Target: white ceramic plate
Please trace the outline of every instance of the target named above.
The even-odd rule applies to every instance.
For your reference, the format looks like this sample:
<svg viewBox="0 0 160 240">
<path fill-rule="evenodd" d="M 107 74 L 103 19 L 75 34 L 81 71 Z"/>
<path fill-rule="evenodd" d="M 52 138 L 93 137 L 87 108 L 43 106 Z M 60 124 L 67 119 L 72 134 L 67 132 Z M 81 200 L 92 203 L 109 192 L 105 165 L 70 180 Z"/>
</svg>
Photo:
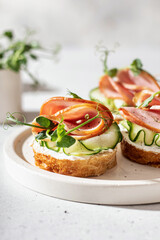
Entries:
<svg viewBox="0 0 160 240">
<path fill-rule="evenodd" d="M 82 178 L 66 176 L 46 171 L 34 166 L 34 161 L 32 148 L 30 146 L 33 138 L 32 138 L 30 129 L 22 127 L 14 132 L 7 140 L 4 146 L 4 152 L 5 150 L 7 168 L 10 175 L 19 182 L 25 186 L 35 191 L 51 196 L 68 200 L 81 202 L 102 204 L 121 205 L 139 204 L 160 202 L 160 169 L 158 169 L 134 163 L 124 158 L 121 154 L 120 147 L 118 150 L 117 157 L 118 165 L 101 176 L 92 178 Z"/>
</svg>

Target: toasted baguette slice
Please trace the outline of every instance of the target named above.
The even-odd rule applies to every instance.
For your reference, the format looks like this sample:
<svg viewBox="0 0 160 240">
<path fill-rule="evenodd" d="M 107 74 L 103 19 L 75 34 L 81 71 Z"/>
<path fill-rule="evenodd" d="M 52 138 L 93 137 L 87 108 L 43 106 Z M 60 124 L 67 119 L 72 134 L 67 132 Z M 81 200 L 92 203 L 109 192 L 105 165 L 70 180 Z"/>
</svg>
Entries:
<svg viewBox="0 0 160 240">
<path fill-rule="evenodd" d="M 123 139 L 121 143 L 121 147 L 122 153 L 124 156 L 132 161 L 136 162 L 141 164 L 148 165 L 155 167 L 160 168 L 160 151 L 155 151 L 155 149 L 151 146 L 144 146 L 134 143 L 128 138 L 128 134 L 126 133 L 122 133 L 123 135 Z"/>
<path fill-rule="evenodd" d="M 107 169 L 111 169 L 112 168 L 117 164 L 116 159 L 116 147 L 114 150 L 110 151 L 105 151 L 91 156 L 86 158 L 79 158 L 75 160 L 70 159 L 69 160 L 67 155 L 65 159 L 59 159 L 54 157 L 52 152 L 52 156 L 49 154 L 44 153 L 35 149 L 33 144 L 32 148 L 33 148 L 34 153 L 35 163 L 35 165 L 43 169 L 53 172 L 70 176 L 85 177 L 93 176 L 97 176 L 101 175 L 106 172 Z M 54 151 L 50 150 L 48 151 L 50 151 Z"/>
</svg>

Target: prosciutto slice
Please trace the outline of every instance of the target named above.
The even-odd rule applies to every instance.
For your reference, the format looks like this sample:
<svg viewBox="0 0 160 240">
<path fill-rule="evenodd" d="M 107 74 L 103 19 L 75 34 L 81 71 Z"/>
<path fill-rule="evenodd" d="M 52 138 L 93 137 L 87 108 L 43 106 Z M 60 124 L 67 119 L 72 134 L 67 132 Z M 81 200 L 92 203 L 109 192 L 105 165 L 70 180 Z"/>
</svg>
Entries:
<svg viewBox="0 0 160 240">
<path fill-rule="evenodd" d="M 133 99 L 133 103 L 134 101 L 135 105 L 139 106 L 140 105 L 148 98 L 153 94 L 153 92 L 148 90 L 144 90 L 140 92 L 135 94 L 134 98 Z M 152 101 L 148 104 L 148 108 L 149 107 L 160 105 L 160 97 L 156 96 L 155 96 Z"/>
<path fill-rule="evenodd" d="M 144 109 L 132 107 L 124 107 L 119 109 L 121 115 L 127 120 L 141 126 L 156 132 L 159 133 L 160 133 L 160 110 L 156 109 Z"/>
<path fill-rule="evenodd" d="M 122 69 L 124 70 L 119 70 L 116 77 L 112 78 L 107 75 L 101 77 L 99 84 L 100 91 L 108 98 L 117 99 L 121 99 L 125 101 L 129 106 L 135 106 L 135 103 L 133 99 L 134 95 L 139 92 L 145 90 L 151 91 L 152 93 L 160 90 L 160 87 L 157 82 L 155 78 L 148 73 L 142 70 L 140 74 L 138 76 L 134 76 L 134 75 L 130 69 Z"/>
<path fill-rule="evenodd" d="M 42 115 L 46 117 L 56 123 L 59 123 L 63 118 L 63 123 L 65 126 L 66 131 L 68 131 L 74 128 L 99 114 L 100 116 L 87 124 L 83 126 L 72 132 L 71 133 L 70 135 L 72 135 L 77 139 L 85 139 L 101 134 L 108 129 L 111 125 L 113 121 L 113 117 L 111 113 L 108 108 L 103 105 L 102 104 L 87 100 L 70 98 L 58 97 L 54 97 L 52 98 L 51 98 L 43 104 L 40 111 L 40 115 Z M 36 131 L 35 127 L 33 130 Z"/>
<path fill-rule="evenodd" d="M 141 90 L 146 89 L 150 90 L 154 92 L 158 91 L 160 88 L 155 78 L 145 71 L 142 70 L 140 74 L 136 76 L 133 73 L 130 69 L 126 69 L 119 71 L 117 76 L 120 82 L 122 82 L 128 84 L 137 86 L 140 90 L 141 87 Z"/>
</svg>

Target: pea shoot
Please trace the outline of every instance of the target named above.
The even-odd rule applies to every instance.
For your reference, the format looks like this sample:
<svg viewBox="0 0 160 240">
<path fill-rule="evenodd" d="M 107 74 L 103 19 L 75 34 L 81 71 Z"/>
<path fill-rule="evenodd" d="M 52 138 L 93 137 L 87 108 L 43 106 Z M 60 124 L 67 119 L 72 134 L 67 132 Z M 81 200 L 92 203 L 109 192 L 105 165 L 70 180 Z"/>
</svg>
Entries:
<svg viewBox="0 0 160 240">
<path fill-rule="evenodd" d="M 99 118 L 103 119 L 105 122 L 106 128 L 107 126 L 106 119 L 102 117 L 101 116 L 99 112 L 98 111 L 97 115 L 91 118 L 89 118 L 89 115 L 85 115 L 87 120 L 86 121 L 67 131 L 65 129 L 65 125 L 63 122 L 63 116 L 59 124 L 58 122 L 54 122 L 51 120 L 43 116 L 40 116 L 35 119 L 35 121 L 39 125 L 26 123 L 26 120 L 23 114 L 22 116 L 24 120 L 23 122 L 17 119 L 15 115 L 17 113 L 7 113 L 6 121 L 4 123 L 4 127 L 6 123 L 10 127 L 12 126 L 10 122 L 12 122 L 18 125 L 22 125 L 42 129 L 35 137 L 37 140 L 41 140 L 47 138 L 54 142 L 55 140 L 57 148 L 58 147 L 63 147 L 67 148 L 73 145 L 76 141 L 76 139 L 70 135 L 71 133 L 80 128 L 91 122 L 96 119 Z"/>
</svg>

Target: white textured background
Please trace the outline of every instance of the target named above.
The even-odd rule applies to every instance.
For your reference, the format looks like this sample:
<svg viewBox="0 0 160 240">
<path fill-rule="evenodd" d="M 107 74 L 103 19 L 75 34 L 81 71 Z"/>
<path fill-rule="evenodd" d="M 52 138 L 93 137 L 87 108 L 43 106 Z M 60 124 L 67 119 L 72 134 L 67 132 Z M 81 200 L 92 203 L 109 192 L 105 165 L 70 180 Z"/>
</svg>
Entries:
<svg viewBox="0 0 160 240">
<path fill-rule="evenodd" d="M 160 36 L 159 32 L 160 24 L 160 0 L 133 0 L 135 1 L 123 0 L 114 1 L 112 0 L 0 0 L 0 30 L 7 28 L 13 28 L 19 30 L 24 26 L 28 26 L 38 31 L 41 38 L 47 43 L 51 43 L 54 41 L 58 41 L 65 45 L 88 46 L 95 45 L 99 40 L 103 39 L 108 45 L 118 41 L 123 46 L 160 45 Z"/>
</svg>

